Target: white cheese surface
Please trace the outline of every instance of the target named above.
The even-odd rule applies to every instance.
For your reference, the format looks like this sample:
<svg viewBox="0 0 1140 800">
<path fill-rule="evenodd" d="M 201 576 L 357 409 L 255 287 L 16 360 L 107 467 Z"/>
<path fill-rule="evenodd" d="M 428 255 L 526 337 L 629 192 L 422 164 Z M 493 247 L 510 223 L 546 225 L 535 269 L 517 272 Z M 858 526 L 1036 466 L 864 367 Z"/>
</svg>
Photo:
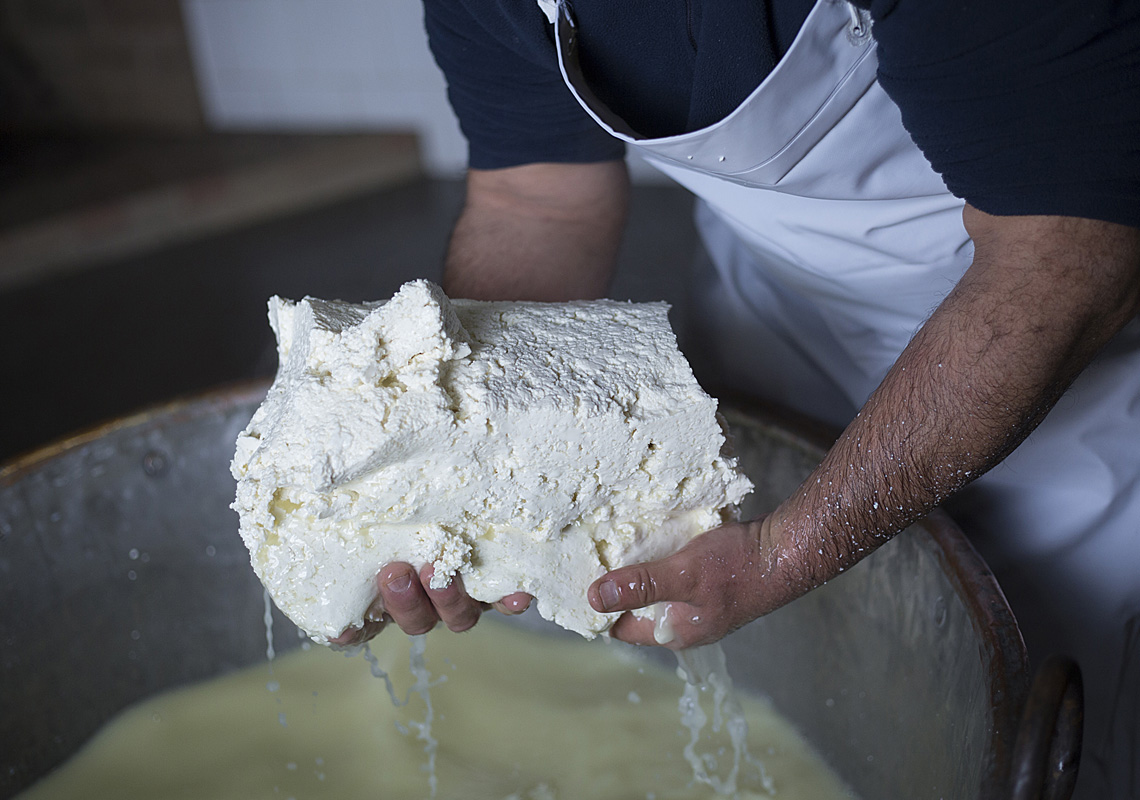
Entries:
<svg viewBox="0 0 1140 800">
<path fill-rule="evenodd" d="M 608 628 L 617 616 L 597 613 L 586 603 L 586 587 L 609 569 L 669 554 L 700 532 L 719 525 L 752 487 L 723 453 L 724 437 L 713 400 L 701 390 L 676 346 L 664 305 L 599 301 L 556 304 L 449 300 L 436 285 L 415 280 L 385 303 L 357 305 L 315 299 L 270 301 L 270 322 L 278 338 L 279 369 L 268 396 L 239 437 L 231 471 L 238 482 L 235 508 L 254 569 L 281 610 L 322 643 L 359 624 L 376 593 L 374 575 L 387 563 L 406 560 L 418 568 L 433 562 L 439 586 L 459 573 L 470 596 L 489 603 L 518 590 L 535 595 L 540 615 L 589 638 Z"/>
</svg>

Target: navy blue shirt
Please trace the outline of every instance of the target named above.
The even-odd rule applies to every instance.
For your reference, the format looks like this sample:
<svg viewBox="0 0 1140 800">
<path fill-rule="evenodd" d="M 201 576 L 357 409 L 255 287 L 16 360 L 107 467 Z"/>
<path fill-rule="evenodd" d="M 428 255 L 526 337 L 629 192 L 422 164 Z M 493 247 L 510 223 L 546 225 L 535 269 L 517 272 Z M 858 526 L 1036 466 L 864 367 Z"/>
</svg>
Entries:
<svg viewBox="0 0 1140 800">
<path fill-rule="evenodd" d="M 1096 218 L 1140 227 L 1140 0 L 859 0 L 871 13 L 878 47 L 880 84 L 900 107 L 907 130 L 953 193 L 991 214 L 1052 214 Z M 814 0 L 573 0 L 583 73 L 598 97 L 642 136 L 657 137 L 701 129 L 726 116 L 752 92 L 787 50 Z M 534 0 L 424 0 L 426 26 L 433 53 L 447 80 L 449 96 L 469 145 L 469 165 L 487 170 L 535 162 L 591 162 L 622 158 L 624 146 L 604 132 L 579 106 L 560 78 L 551 27 Z"/>
</svg>

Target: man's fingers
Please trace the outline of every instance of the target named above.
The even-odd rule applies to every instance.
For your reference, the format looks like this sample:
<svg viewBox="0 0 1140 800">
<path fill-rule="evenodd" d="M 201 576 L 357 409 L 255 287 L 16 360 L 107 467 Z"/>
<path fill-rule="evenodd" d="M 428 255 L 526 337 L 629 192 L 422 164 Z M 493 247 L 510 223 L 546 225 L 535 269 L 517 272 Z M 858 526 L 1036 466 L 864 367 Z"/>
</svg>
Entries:
<svg viewBox="0 0 1140 800">
<path fill-rule="evenodd" d="M 457 574 L 443 589 L 434 589 L 430 587 L 430 581 L 435 571 L 431 563 L 421 570 L 420 580 L 439 617 L 452 632 L 461 632 L 469 629 L 477 623 L 481 614 L 481 605 L 469 597 L 463 587 L 462 580 Z"/>
<path fill-rule="evenodd" d="M 428 632 L 441 620 L 452 632 L 467 631 L 477 623 L 482 612 L 488 605 L 472 599 L 465 590 L 461 577 L 457 576 L 442 588 L 433 589 L 430 585 L 435 569 L 429 562 L 417 575 L 413 567 L 406 563 L 393 563 L 384 567 L 375 578 L 379 593 L 365 614 L 366 627 L 371 624 L 377 632 L 386 621 L 394 621 L 406 634 L 417 635 Z M 524 612 L 533 598 L 528 593 L 516 592 L 503 598 L 494 606 L 508 615 Z M 368 629 L 365 633 L 374 635 L 374 630 Z M 343 634 L 337 641 L 349 638 Z"/>
<path fill-rule="evenodd" d="M 629 613 L 624 613 L 615 623 L 608 633 L 614 638 L 630 644 L 641 645 L 652 645 L 657 644 L 654 635 L 655 621 L 651 618 L 642 618 Z"/>
<path fill-rule="evenodd" d="M 335 638 L 330 639 L 330 643 L 342 646 L 349 646 L 362 644 L 368 641 L 378 634 L 387 625 L 388 619 L 366 620 L 361 628 L 348 628 Z"/>
<path fill-rule="evenodd" d="M 506 615 L 516 615 L 525 612 L 534 598 L 525 592 L 517 592 L 506 596 L 492 606 L 498 611 Z"/>
<path fill-rule="evenodd" d="M 592 607 L 598 612 L 613 612 L 633 610 L 663 601 L 691 602 L 696 587 L 695 562 L 683 550 L 664 559 L 620 568 L 611 572 L 594 582 L 588 590 L 587 597 Z"/>
<path fill-rule="evenodd" d="M 431 630 L 439 620 L 438 615 L 413 568 L 404 562 L 385 566 L 377 576 L 377 582 L 384 610 L 406 634 L 413 635 L 424 634 Z"/>
</svg>

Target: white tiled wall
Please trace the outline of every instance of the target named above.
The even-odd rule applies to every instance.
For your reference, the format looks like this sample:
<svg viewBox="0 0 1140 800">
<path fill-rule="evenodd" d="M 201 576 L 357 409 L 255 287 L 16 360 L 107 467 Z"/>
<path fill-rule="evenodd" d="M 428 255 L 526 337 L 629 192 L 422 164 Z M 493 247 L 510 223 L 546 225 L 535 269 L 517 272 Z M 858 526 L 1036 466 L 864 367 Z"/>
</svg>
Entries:
<svg viewBox="0 0 1140 800">
<path fill-rule="evenodd" d="M 428 49 L 420 0 L 181 0 L 207 123 L 215 129 L 338 130 L 414 129 L 420 133 L 426 169 L 435 176 L 454 176 L 463 172 L 467 148 L 446 99 L 445 83 Z M 633 176 L 637 182 L 658 182 L 666 179 L 639 159 L 630 158 Z"/>
<path fill-rule="evenodd" d="M 216 129 L 335 130 L 413 129 L 420 133 L 426 166 L 436 176 L 461 173 L 467 149 L 446 99 L 444 81 L 428 50 L 419 0 L 181 0 L 207 122 Z"/>
</svg>

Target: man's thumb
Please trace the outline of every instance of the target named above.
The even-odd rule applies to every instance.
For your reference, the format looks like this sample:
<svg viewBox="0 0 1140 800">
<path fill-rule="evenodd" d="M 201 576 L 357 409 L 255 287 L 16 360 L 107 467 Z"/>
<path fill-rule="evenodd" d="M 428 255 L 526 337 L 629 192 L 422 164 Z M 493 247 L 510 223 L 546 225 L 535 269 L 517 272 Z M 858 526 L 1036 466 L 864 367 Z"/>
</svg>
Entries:
<svg viewBox="0 0 1140 800">
<path fill-rule="evenodd" d="M 665 601 L 689 602 L 695 585 L 689 563 L 680 552 L 661 560 L 623 567 L 608 573 L 593 583 L 588 589 L 587 598 L 590 604 L 596 611 L 608 613 L 628 611 Z"/>
</svg>

